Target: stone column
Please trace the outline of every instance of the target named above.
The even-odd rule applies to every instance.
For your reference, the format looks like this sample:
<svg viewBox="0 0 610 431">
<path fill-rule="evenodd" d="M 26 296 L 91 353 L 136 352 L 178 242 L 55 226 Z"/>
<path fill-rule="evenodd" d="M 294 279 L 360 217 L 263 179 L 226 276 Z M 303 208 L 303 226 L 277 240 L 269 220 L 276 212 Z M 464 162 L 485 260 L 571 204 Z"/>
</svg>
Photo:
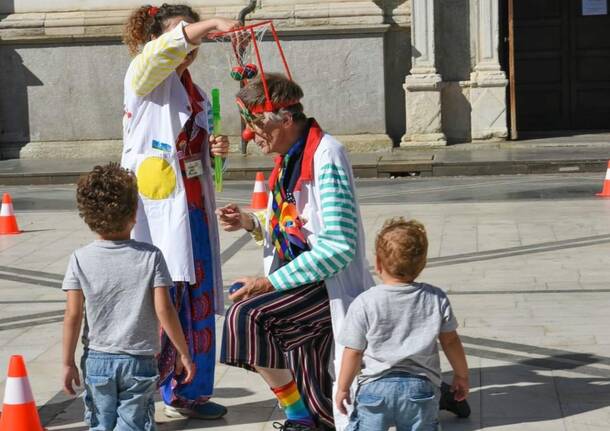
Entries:
<svg viewBox="0 0 610 431">
<path fill-rule="evenodd" d="M 472 111 L 471 118 L 472 140 L 491 140 L 504 139 L 508 136 L 507 119 L 506 90 L 508 83 L 505 72 L 501 70 L 499 59 L 499 13 L 498 0 L 475 0 L 476 6 L 474 10 L 473 32 L 474 42 L 476 49 L 476 63 L 471 74 L 471 101 Z"/>
<path fill-rule="evenodd" d="M 406 103 L 406 133 L 402 140 L 401 146 L 422 145 L 427 146 L 446 145 L 446 138 L 442 131 L 441 112 L 441 87 L 442 79 L 436 69 L 435 36 L 435 14 L 436 0 L 412 0 L 411 12 L 412 68 L 404 83 Z"/>
</svg>

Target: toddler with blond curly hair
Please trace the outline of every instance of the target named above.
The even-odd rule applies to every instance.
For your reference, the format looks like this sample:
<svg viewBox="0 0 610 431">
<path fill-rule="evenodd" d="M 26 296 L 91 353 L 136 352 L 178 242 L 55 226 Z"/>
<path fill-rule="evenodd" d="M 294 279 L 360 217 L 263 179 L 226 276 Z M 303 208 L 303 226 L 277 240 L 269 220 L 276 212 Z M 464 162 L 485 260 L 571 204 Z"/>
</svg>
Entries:
<svg viewBox="0 0 610 431">
<path fill-rule="evenodd" d="M 358 374 L 358 388 L 348 430 L 383 431 L 394 425 L 398 431 L 430 431 L 439 429 L 438 419 L 441 373 L 437 341 L 438 339 L 454 371 L 452 390 L 456 401 L 465 400 L 469 390 L 468 369 L 463 347 L 456 330 L 458 324 L 446 294 L 439 288 L 415 281 L 426 265 L 428 242 L 424 226 L 415 220 L 407 221 L 401 218 L 386 221 L 376 240 L 376 269 L 383 283 L 373 287 L 356 298 L 349 308 L 338 341 L 344 348 L 336 398 L 337 407 L 343 414 L 347 414 L 345 403 L 350 403 L 349 387 Z"/>
</svg>

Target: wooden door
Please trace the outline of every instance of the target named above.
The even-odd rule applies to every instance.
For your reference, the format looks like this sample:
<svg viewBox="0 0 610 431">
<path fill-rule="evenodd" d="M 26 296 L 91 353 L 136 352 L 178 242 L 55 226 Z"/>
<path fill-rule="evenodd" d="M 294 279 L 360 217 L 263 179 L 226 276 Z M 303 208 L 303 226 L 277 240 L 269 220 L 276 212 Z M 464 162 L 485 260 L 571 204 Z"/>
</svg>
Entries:
<svg viewBox="0 0 610 431">
<path fill-rule="evenodd" d="M 520 131 L 545 130 L 556 130 L 564 128 L 570 121 L 570 64 L 568 12 L 569 0 L 513 0 L 514 49 L 514 76 L 517 122 Z"/>
<path fill-rule="evenodd" d="M 509 48 L 514 70 L 509 69 L 511 82 L 510 102 L 512 110 L 517 110 L 512 119 L 520 131 L 548 131 L 610 129 L 610 14 L 588 16 L 583 14 L 583 0 L 508 0 L 509 10 L 512 2 L 513 33 Z"/>
<path fill-rule="evenodd" d="M 571 31 L 570 46 L 571 129 L 610 129 L 610 15 L 607 13 L 603 15 L 583 15 L 582 0 L 570 0 L 570 27 Z M 605 7 L 610 11 L 607 2 Z"/>
<path fill-rule="evenodd" d="M 509 128 L 510 132 L 509 136 L 511 140 L 515 140 L 519 139 L 517 117 L 516 98 L 515 63 L 514 12 L 514 0 L 508 0 L 507 3 L 501 2 L 501 16 L 507 16 L 507 20 L 502 21 L 507 23 L 505 29 L 501 24 L 500 31 L 508 49 L 501 49 L 501 63 L 506 71 L 508 70 L 509 81 L 508 104 L 510 109 L 509 120 Z"/>
</svg>

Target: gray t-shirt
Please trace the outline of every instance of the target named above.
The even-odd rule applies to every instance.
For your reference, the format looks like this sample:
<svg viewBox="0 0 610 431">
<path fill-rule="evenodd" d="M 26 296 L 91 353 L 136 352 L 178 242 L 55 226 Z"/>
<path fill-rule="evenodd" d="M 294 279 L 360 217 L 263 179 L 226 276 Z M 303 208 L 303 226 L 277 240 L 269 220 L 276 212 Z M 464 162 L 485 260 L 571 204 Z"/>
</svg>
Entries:
<svg viewBox="0 0 610 431">
<path fill-rule="evenodd" d="M 343 324 L 338 340 L 339 344 L 357 350 L 364 351 L 362 372 L 358 383 L 367 383 L 395 371 L 425 376 L 434 384 L 440 386 L 441 380 L 440 362 L 437 341 L 440 332 L 453 332 L 458 325 L 446 294 L 439 288 L 421 283 L 414 283 L 407 285 L 378 285 L 359 295 L 350 306 Z"/>
<path fill-rule="evenodd" d="M 89 348 L 98 351 L 110 353 L 136 355 L 154 355 L 160 351 L 159 334 L 159 326 L 154 307 L 153 288 L 170 286 L 172 281 L 161 251 L 155 246 L 130 240 L 118 241 L 97 240 L 75 251 L 71 256 L 62 286 L 62 290 L 82 290 L 85 298 L 86 325 L 84 337 Z"/>
</svg>

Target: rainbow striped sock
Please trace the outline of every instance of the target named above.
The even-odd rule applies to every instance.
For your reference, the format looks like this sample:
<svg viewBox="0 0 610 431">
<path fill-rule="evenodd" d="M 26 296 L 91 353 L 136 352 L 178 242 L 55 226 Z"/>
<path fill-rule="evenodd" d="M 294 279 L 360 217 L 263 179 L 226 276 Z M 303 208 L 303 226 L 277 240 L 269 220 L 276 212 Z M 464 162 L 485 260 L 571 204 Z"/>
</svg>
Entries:
<svg viewBox="0 0 610 431">
<path fill-rule="evenodd" d="M 291 381 L 291 382 L 281 387 L 275 388 L 271 388 L 278 399 L 285 413 L 288 420 L 307 426 L 315 426 L 315 423 L 303 401 L 294 380 Z"/>
</svg>

